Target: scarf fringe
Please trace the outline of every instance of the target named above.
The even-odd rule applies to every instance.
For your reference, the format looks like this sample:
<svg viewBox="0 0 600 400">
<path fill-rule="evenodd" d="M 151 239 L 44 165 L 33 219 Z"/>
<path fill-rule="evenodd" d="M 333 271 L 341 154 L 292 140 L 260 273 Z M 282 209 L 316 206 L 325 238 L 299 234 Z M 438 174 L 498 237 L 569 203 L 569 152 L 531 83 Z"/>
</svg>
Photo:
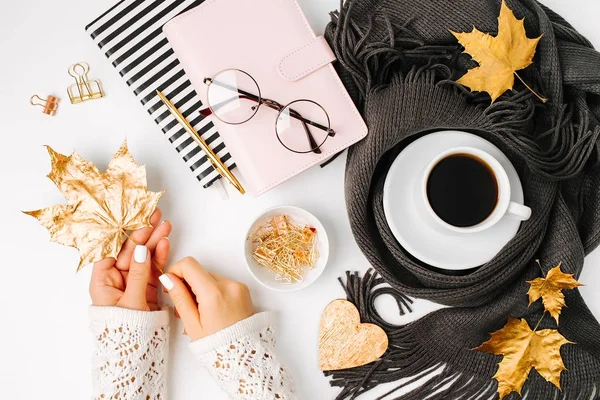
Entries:
<svg viewBox="0 0 600 400">
<path fill-rule="evenodd" d="M 405 75 L 407 83 L 422 79 L 425 73 L 430 83 L 436 85 L 451 85 L 471 102 L 481 105 L 483 113 L 488 117 L 503 139 L 517 149 L 517 153 L 525 159 L 530 169 L 551 181 L 564 181 L 580 175 L 590 160 L 597 163 L 597 152 L 600 135 L 600 125 L 598 121 L 590 121 L 591 110 L 587 106 L 584 98 L 569 99 L 567 103 L 576 105 L 569 109 L 563 104 L 540 104 L 532 93 L 525 88 L 506 93 L 490 106 L 490 97 L 484 93 L 474 93 L 455 81 L 469 69 L 478 65 L 463 53 L 461 45 L 428 45 L 410 29 L 411 19 L 400 26 L 393 26 L 387 16 L 371 17 L 359 16 L 363 19 L 368 18 L 366 23 L 357 24 L 353 9 L 358 0 L 348 0 L 340 4 L 340 11 L 330 13 L 332 21 L 328 26 L 326 35 L 341 67 L 340 73 L 348 90 L 360 108 L 364 107 L 370 95 L 377 92 L 378 87 L 387 85 L 399 74 Z M 544 81 L 537 69 L 529 68 L 520 74 L 538 90 L 544 87 Z M 535 115 L 539 108 L 545 108 L 544 112 L 554 115 L 553 123 L 540 133 Z M 387 35 L 382 39 L 372 37 L 374 23 L 385 26 Z M 526 132 L 538 132 L 535 136 Z"/>
<path fill-rule="evenodd" d="M 590 122 L 590 112 L 574 111 L 565 105 L 560 107 L 553 123 L 548 129 L 534 136 L 526 133 L 533 131 L 534 116 L 536 109 L 532 93 L 522 92 L 507 100 L 503 100 L 495 103 L 486 110 L 486 114 L 496 129 L 500 130 L 505 141 L 523 158 L 527 160 L 529 168 L 550 181 L 557 181 L 568 180 L 580 175 L 589 161 L 598 162 L 594 157 L 599 145 L 598 141 L 600 137 L 600 125 Z"/>
<path fill-rule="evenodd" d="M 385 284 L 384 280 L 371 268 L 361 278 L 358 272 L 346 272 L 346 282 L 339 280 L 347 295 L 347 299 L 358 308 L 362 322 L 376 324 L 386 331 L 389 341 L 388 350 L 380 360 L 365 366 L 345 370 L 324 372 L 331 377 L 330 385 L 342 388 L 335 400 L 353 400 L 384 383 L 396 383 L 389 391 L 375 399 L 380 400 L 485 400 L 497 399 L 497 383 L 492 376 L 487 377 L 479 375 L 476 376 L 460 368 L 460 363 L 450 365 L 433 361 L 421 344 L 413 335 L 410 324 L 404 325 L 394 325 L 384 320 L 374 307 L 375 299 L 384 294 L 391 295 L 397 302 L 401 315 L 411 311 L 412 299 Z M 523 389 L 523 397 L 514 393 L 506 397 L 507 400 L 554 400 L 595 400 L 600 399 L 598 387 L 594 386 L 574 394 L 567 388 L 560 392 L 552 385 L 532 371 Z M 408 391 L 404 394 L 397 394 L 402 390 Z"/>
<path fill-rule="evenodd" d="M 445 46 L 441 45 L 427 45 L 421 40 L 409 29 L 410 21 L 399 27 L 393 27 L 389 19 L 383 16 L 383 22 L 387 26 L 388 36 L 385 41 L 369 41 L 371 33 L 371 28 L 374 22 L 373 18 L 369 19 L 366 29 L 361 29 L 351 20 L 352 8 L 356 1 L 350 1 L 340 5 L 341 13 L 337 11 L 330 13 L 332 23 L 326 28 L 330 31 L 328 36 L 334 38 L 330 42 L 340 64 L 350 76 L 359 94 L 358 101 L 364 104 L 371 89 L 390 81 L 402 66 L 408 65 L 443 66 L 450 72 L 446 65 L 455 63 L 460 53 L 458 45 Z M 451 78 L 448 73 L 447 79 Z"/>
</svg>

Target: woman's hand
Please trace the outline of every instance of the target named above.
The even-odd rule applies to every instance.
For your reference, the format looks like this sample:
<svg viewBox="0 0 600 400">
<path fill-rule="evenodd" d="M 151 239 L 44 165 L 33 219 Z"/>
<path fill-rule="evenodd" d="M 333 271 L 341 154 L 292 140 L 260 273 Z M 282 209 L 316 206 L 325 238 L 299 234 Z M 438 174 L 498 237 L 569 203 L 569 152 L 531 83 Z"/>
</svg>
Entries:
<svg viewBox="0 0 600 400">
<path fill-rule="evenodd" d="M 192 341 L 208 336 L 232 325 L 255 314 L 255 310 L 253 305 L 248 287 L 241 283 L 229 280 L 213 273 L 207 272 L 194 258 L 188 257 L 175 264 L 169 269 L 169 273 L 161 276 L 160 281 L 168 292 L 180 317 L 184 324 L 185 330 Z"/>
<path fill-rule="evenodd" d="M 160 273 L 154 265 L 152 261 L 161 269 L 165 268 L 170 248 L 168 237 L 172 228 L 171 224 L 166 221 L 158 225 L 161 219 L 161 211 L 157 208 L 150 220 L 152 227 L 139 230 L 132 232 L 129 239 L 125 242 L 116 260 L 112 258 L 105 259 L 94 264 L 90 285 L 90 295 L 94 306 L 113 306 L 142 311 L 158 311 L 158 277 Z M 140 243 L 137 247 L 135 243 Z"/>
</svg>

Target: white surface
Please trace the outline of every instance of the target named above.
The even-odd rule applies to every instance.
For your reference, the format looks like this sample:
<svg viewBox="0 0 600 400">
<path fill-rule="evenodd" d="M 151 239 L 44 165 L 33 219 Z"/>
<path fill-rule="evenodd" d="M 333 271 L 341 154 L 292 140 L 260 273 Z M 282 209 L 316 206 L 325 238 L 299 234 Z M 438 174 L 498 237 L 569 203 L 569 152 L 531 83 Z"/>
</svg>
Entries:
<svg viewBox="0 0 600 400">
<path fill-rule="evenodd" d="M 325 270 L 329 257 L 329 240 L 325 229 L 320 221 L 311 213 L 301 208 L 293 206 L 278 206 L 266 210 L 259 216 L 255 220 L 246 232 L 245 251 L 245 260 L 250 273 L 256 280 L 267 288 L 281 292 L 290 292 L 302 290 L 315 283 Z M 301 282 L 291 283 L 277 279 L 277 275 L 272 272 L 268 269 L 260 266 L 258 262 L 254 259 L 253 254 L 258 247 L 258 243 L 253 243 L 250 237 L 257 229 L 267 224 L 273 217 L 284 215 L 290 217 L 292 223 L 311 227 L 316 229 L 317 235 L 316 251 L 318 252 L 319 256 L 313 268 L 305 268 L 305 274 Z"/>
<path fill-rule="evenodd" d="M 521 222 L 513 218 L 503 218 L 490 228 L 480 232 L 454 232 L 445 226 L 449 226 L 438 217 L 428 203 L 424 181 L 437 157 L 446 150 L 454 148 L 473 148 L 484 151 L 496 159 L 504 169 L 512 188 L 510 200 L 523 204 L 523 191 L 519 177 L 511 162 L 496 146 L 479 136 L 459 131 L 446 131 L 429 134 L 416 140 L 400 153 L 390 168 L 384 186 L 383 207 L 390 229 L 400 244 L 414 256 L 436 267 L 449 270 L 467 270 L 481 265 L 492 259 L 516 234 Z M 504 207 L 508 207 L 508 197 Z"/>
<path fill-rule="evenodd" d="M 314 168 L 257 199 L 231 194 L 231 200 L 222 203 L 218 194 L 203 190 L 109 63 L 84 32 L 84 25 L 112 4 L 114 0 L 79 1 L 71 0 L 2 0 L 0 31 L 0 132 L 0 167 L 3 216 L 0 240 L 2 265 L 0 299 L 4 308 L 0 334 L 0 397 L 4 399 L 88 399 L 91 392 L 90 366 L 91 342 L 87 319 L 89 269 L 75 275 L 78 258 L 76 250 L 49 243 L 47 232 L 33 219 L 21 214 L 19 210 L 45 207 L 63 201 L 62 196 L 45 176 L 49 170 L 48 156 L 42 145 L 47 143 L 62 152 L 77 151 L 103 168 L 126 136 L 137 161 L 147 164 L 151 190 L 168 189 L 161 203 L 165 215 L 175 226 L 172 238 L 173 260 L 193 254 L 208 268 L 249 283 L 258 307 L 278 310 L 279 317 L 278 350 L 295 375 L 301 399 L 320 400 L 333 399 L 338 390 L 330 387 L 318 368 L 316 346 L 320 313 L 332 299 L 344 297 L 336 278 L 348 270 L 364 270 L 369 266 L 354 242 L 346 215 L 343 193 L 344 157 L 323 170 Z M 329 234 L 332 252 L 329 264 L 321 278 L 311 287 L 296 293 L 275 293 L 262 287 L 251 278 L 244 264 L 243 245 L 239 240 L 252 218 L 265 208 L 281 204 L 294 204 L 313 212 L 323 223 Z M 188 349 L 179 321 L 171 334 L 170 400 L 226 399 L 206 374 L 198 370 Z M 544 0 L 600 47 L 600 31 L 597 24 L 600 2 L 593 0 Z M 107 98 L 73 106 L 69 104 L 65 91 L 71 80 L 66 71 L 71 64 L 83 60 L 91 64 L 90 77 L 101 79 Z M 591 309 L 600 317 L 600 294 L 598 290 L 600 253 L 596 251 L 589 259 L 580 281 L 591 285 L 581 289 Z M 329 18 L 327 12 L 338 7 L 339 0 L 300 0 L 315 30 L 322 32 Z M 62 100 L 56 117 L 49 117 L 27 103 L 34 92 L 41 95 L 58 94 Z M 422 316 L 433 308 L 418 300 L 415 313 L 405 319 L 389 317 L 395 322 Z M 395 305 L 390 298 L 377 301 L 386 315 L 393 315 Z M 372 400 L 377 394 L 373 392 L 363 398 Z"/>
</svg>

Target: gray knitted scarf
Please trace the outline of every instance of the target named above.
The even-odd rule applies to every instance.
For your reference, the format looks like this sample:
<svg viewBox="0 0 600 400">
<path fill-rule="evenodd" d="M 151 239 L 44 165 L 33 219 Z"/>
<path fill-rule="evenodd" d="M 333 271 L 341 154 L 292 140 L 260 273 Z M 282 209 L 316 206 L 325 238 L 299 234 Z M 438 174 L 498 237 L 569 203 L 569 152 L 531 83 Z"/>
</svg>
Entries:
<svg viewBox="0 0 600 400">
<path fill-rule="evenodd" d="M 337 70 L 370 128 L 369 136 L 349 150 L 346 173 L 346 202 L 352 230 L 358 244 L 378 274 L 348 274 L 345 286 L 349 299 L 359 307 L 363 321 L 379 324 L 387 331 L 391 347 L 380 361 L 363 367 L 332 373 L 332 385 L 342 387 L 339 399 L 355 398 L 383 382 L 397 382 L 386 398 L 413 399 L 488 399 L 496 397 L 497 384 L 493 379 L 500 357 L 473 350 L 507 322 L 508 317 L 526 318 L 533 327 L 544 312 L 539 301 L 528 308 L 527 281 L 542 275 L 534 260 L 540 259 L 545 272 L 562 262 L 562 271 L 580 276 L 585 258 L 600 242 L 600 168 L 598 160 L 598 139 L 600 135 L 600 55 L 589 42 L 561 17 L 535 0 L 507 0 L 508 5 L 520 19 L 524 17 L 529 38 L 543 35 L 533 66 L 519 74 L 550 102 L 542 104 L 520 84 L 491 105 L 488 94 L 473 94 L 453 82 L 475 63 L 465 54 L 449 31 L 470 31 L 474 27 L 495 35 L 501 0 L 346 0 L 327 28 L 326 37 L 338 57 Z M 480 135 L 502 149 L 515 165 L 523 182 L 526 201 L 533 211 L 533 217 L 522 225 L 516 237 L 488 264 L 461 275 L 451 275 L 419 263 L 398 244 L 387 225 L 382 206 L 382 187 L 392 160 L 411 141 L 427 133 L 446 129 L 464 130 Z M 563 345 L 561 353 L 568 370 L 561 374 L 562 393 L 533 370 L 522 392 L 527 399 L 600 399 L 600 326 L 576 289 L 565 292 L 567 306 L 561 315 L 559 331 L 576 345 Z M 409 309 L 408 295 L 450 306 L 402 327 L 384 322 L 372 304 L 380 294 L 394 294 L 402 312 Z M 400 397 L 396 389 L 415 383 L 417 388 Z M 544 318 L 541 328 L 557 328 L 552 318 Z M 519 399 L 515 392 L 508 399 Z"/>
</svg>

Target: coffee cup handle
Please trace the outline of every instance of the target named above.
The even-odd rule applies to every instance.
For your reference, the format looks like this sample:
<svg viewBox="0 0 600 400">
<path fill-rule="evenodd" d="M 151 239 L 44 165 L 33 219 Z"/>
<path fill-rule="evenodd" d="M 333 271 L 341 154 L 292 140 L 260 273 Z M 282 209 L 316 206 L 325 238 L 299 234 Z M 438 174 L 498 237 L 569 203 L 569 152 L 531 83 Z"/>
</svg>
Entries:
<svg viewBox="0 0 600 400">
<path fill-rule="evenodd" d="M 526 221 L 530 218 L 532 214 L 532 210 L 528 207 L 511 201 L 507 210 L 507 214 L 521 221 Z"/>
</svg>

